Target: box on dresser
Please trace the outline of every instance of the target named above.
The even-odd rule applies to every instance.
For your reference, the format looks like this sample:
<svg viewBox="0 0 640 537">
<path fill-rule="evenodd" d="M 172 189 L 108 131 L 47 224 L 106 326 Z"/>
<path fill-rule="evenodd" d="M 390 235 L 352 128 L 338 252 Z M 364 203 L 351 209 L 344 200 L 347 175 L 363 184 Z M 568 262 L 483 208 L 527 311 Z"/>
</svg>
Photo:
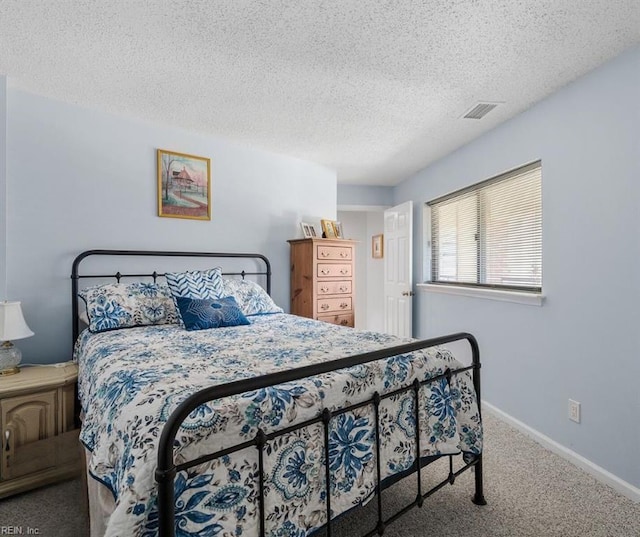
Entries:
<svg viewBox="0 0 640 537">
<path fill-rule="evenodd" d="M 291 313 L 297 315 L 345 326 L 355 327 L 355 280 L 355 241 L 340 239 L 307 238 L 288 241 L 290 245 L 291 275 Z"/>
</svg>

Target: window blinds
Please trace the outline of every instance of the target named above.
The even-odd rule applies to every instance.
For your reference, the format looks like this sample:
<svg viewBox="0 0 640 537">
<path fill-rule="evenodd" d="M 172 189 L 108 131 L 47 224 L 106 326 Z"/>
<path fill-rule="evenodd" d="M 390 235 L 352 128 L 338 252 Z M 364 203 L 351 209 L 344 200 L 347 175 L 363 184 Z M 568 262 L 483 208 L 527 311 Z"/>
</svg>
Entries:
<svg viewBox="0 0 640 537">
<path fill-rule="evenodd" d="M 432 283 L 457 284 L 541 292 L 542 282 L 542 221 L 541 198 L 541 162 L 536 162 L 430 202 L 431 214 Z"/>
</svg>

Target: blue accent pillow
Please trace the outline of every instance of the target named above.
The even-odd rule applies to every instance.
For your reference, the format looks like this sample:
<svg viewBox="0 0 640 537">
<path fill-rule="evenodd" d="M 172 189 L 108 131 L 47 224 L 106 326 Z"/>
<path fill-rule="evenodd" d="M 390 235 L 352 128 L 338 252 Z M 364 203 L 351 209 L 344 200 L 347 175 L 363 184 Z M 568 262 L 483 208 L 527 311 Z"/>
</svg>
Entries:
<svg viewBox="0 0 640 537">
<path fill-rule="evenodd" d="M 178 320 L 179 324 L 184 324 L 177 301 L 177 297 L 183 297 L 195 299 L 217 299 L 228 295 L 224 291 L 224 286 L 221 267 L 217 267 L 212 269 L 199 271 L 169 272 L 165 274 L 167 284 L 172 294 L 176 309 L 178 313 Z"/>
<path fill-rule="evenodd" d="M 231 296 L 218 299 L 196 299 L 179 296 L 175 297 L 186 329 L 190 331 L 194 330 L 245 325 L 251 324 L 240 309 L 235 299 Z"/>
</svg>

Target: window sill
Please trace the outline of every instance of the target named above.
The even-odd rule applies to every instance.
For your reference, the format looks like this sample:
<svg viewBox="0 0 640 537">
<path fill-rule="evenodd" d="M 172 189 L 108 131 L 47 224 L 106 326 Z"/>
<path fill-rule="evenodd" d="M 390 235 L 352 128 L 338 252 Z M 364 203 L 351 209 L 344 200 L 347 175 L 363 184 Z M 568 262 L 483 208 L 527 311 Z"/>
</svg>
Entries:
<svg viewBox="0 0 640 537">
<path fill-rule="evenodd" d="M 444 285 L 425 283 L 418 283 L 417 288 L 423 292 L 465 296 L 516 303 L 528 305 L 541 306 L 544 299 L 544 295 L 523 292 L 482 288 Z"/>
</svg>

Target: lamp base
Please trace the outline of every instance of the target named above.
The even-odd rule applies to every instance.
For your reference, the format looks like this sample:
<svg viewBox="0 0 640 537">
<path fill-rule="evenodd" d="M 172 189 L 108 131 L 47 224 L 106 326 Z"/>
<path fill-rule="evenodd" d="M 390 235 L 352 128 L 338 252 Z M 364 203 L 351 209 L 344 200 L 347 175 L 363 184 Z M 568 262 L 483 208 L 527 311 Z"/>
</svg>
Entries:
<svg viewBox="0 0 640 537">
<path fill-rule="evenodd" d="M 22 352 L 9 341 L 5 341 L 0 346 L 0 375 L 13 374 L 20 372 L 18 366 L 21 362 Z"/>
</svg>

